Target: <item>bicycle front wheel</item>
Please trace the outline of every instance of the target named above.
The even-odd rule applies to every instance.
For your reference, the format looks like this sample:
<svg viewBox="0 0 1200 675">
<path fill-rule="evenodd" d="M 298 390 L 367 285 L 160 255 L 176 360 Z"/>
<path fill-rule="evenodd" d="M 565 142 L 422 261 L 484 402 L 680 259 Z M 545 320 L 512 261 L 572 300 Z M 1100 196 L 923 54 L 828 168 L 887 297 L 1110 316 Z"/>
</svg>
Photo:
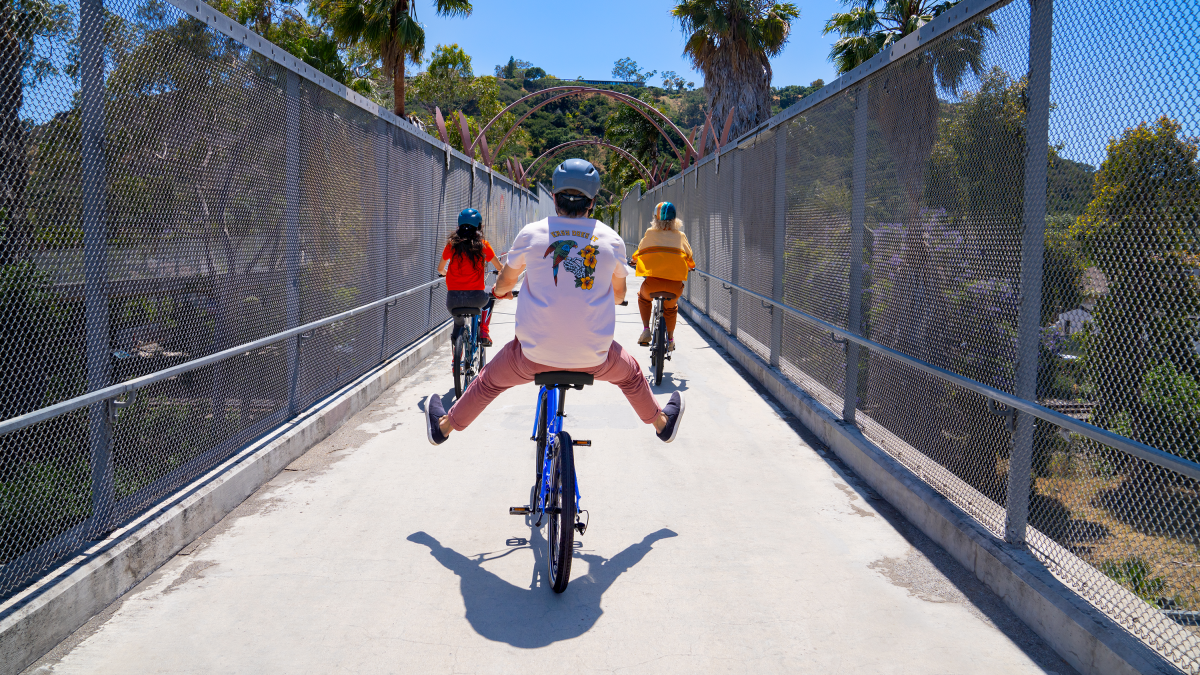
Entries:
<svg viewBox="0 0 1200 675">
<path fill-rule="evenodd" d="M 461 397 L 465 386 L 464 377 L 466 365 L 464 361 L 464 356 L 466 341 L 465 329 L 454 340 L 452 348 L 452 368 L 454 376 L 454 382 L 456 398 Z"/>
<path fill-rule="evenodd" d="M 550 489 L 547 498 L 547 514 L 549 521 L 547 529 L 548 561 L 549 578 L 554 592 L 561 593 L 567 588 L 573 555 L 576 509 L 576 490 L 572 440 L 565 430 L 556 436 L 550 448 L 551 458 Z"/>
</svg>

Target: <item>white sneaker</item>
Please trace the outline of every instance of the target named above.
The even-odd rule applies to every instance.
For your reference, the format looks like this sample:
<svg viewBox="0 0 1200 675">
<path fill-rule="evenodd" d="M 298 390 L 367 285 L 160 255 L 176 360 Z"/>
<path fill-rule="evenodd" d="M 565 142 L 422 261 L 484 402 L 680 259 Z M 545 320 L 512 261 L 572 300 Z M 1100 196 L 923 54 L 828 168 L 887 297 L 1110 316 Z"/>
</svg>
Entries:
<svg viewBox="0 0 1200 675">
<path fill-rule="evenodd" d="M 651 337 L 651 333 L 649 328 L 644 328 L 637 341 L 640 346 L 648 346 L 650 342 Z"/>
</svg>

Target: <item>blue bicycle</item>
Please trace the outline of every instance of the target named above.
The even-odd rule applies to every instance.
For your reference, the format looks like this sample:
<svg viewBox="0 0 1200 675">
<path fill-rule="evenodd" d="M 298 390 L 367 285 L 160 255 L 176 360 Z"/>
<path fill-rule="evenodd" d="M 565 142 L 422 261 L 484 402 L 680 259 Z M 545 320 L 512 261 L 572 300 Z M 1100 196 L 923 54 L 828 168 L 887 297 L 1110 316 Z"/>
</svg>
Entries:
<svg viewBox="0 0 1200 675">
<path fill-rule="evenodd" d="M 535 375 L 535 384 L 540 385 L 536 420 L 531 438 L 537 443 L 535 482 L 531 489 L 529 506 L 510 507 L 510 514 L 527 516 L 531 527 L 541 528 L 545 520 L 547 527 L 547 554 L 548 574 L 553 592 L 562 593 L 569 583 L 575 533 L 584 534 L 587 528 L 587 512 L 579 509 L 580 498 L 574 465 L 573 446 L 591 446 L 591 441 L 573 440 L 563 427 L 566 391 L 570 389 L 581 389 L 595 382 L 591 374 L 567 371 L 555 371 Z"/>
</svg>

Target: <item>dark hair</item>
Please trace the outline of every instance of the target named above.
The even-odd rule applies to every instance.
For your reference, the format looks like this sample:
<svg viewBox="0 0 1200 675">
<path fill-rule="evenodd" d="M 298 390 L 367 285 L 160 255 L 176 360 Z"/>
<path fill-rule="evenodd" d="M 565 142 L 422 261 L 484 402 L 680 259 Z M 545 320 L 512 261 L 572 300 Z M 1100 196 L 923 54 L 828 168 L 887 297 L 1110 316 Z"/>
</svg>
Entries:
<svg viewBox="0 0 1200 675">
<path fill-rule="evenodd" d="M 447 242 L 456 254 L 462 255 L 471 262 L 473 267 L 484 268 L 484 255 L 483 248 L 484 240 L 481 229 L 466 225 L 460 225 L 457 230 L 448 237 Z"/>
<path fill-rule="evenodd" d="M 556 207 L 563 212 L 564 217 L 578 218 L 586 216 L 589 212 L 592 200 L 584 195 L 576 193 L 571 193 L 564 191 L 554 195 Z"/>
</svg>

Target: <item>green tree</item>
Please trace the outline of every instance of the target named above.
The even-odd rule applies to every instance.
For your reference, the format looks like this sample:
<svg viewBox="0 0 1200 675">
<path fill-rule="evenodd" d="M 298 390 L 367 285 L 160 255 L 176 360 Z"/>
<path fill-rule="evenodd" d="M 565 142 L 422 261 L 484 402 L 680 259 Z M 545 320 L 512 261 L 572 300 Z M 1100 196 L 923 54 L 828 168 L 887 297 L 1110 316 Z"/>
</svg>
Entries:
<svg viewBox="0 0 1200 675">
<path fill-rule="evenodd" d="M 769 59 L 782 51 L 788 40 L 792 21 L 800 16 L 799 8 L 789 2 L 771 4 L 746 0 L 682 0 L 672 11 L 687 37 L 684 52 L 691 60 L 695 68 L 703 73 L 708 110 L 712 111 L 715 126 L 723 125 L 730 111 L 734 112 L 730 138 L 735 138 L 771 117 L 772 100 L 771 89 L 772 71 Z"/>
<path fill-rule="evenodd" d="M 523 76 L 522 87 L 528 90 L 532 87 L 537 87 L 538 81 L 547 77 L 547 74 L 545 70 L 539 67 L 530 67 L 524 71 Z"/>
<path fill-rule="evenodd" d="M 533 64 L 527 61 L 517 59 L 511 56 L 509 60 L 504 66 L 498 65 L 495 68 L 495 77 L 506 79 L 514 79 L 518 77 L 524 69 L 530 68 Z"/>
<path fill-rule="evenodd" d="M 1114 427 L 1120 419 L 1125 432 L 1156 447 L 1196 459 L 1195 382 L 1200 376 L 1195 344 L 1199 336 L 1196 323 L 1200 313 L 1198 230 L 1200 226 L 1200 169 L 1197 165 L 1197 141 L 1181 135 L 1181 124 L 1164 116 L 1152 123 L 1142 123 L 1109 142 L 1106 158 L 1095 175 L 1092 201 L 1071 228 L 1071 235 L 1082 243 L 1085 253 L 1107 278 L 1108 290 L 1096 307 L 1095 332 L 1088 337 L 1085 349 L 1087 371 L 1096 388 L 1100 421 Z"/>
<path fill-rule="evenodd" d="M 679 167 L 677 162 L 671 161 L 668 155 L 669 151 L 659 131 L 643 115 L 626 105 L 619 105 L 605 120 L 605 140 L 631 153 L 649 170 L 653 171 L 665 162 L 668 170 Z M 616 154 L 608 164 L 608 173 L 612 175 L 614 194 L 622 195 L 637 181 L 644 178 L 632 163 Z M 666 114 L 667 108 L 658 102 L 652 92 L 644 91 L 638 96 L 641 100 Z"/>
<path fill-rule="evenodd" d="M 66 4 L 56 4 L 42 0 L 1 0 L 0 5 L 0 82 L 4 82 L 4 89 L 0 96 L 0 239 L 0 264 L 15 264 L 26 255 L 32 235 L 32 226 L 26 211 L 25 194 L 28 178 L 25 126 L 20 118 L 26 92 L 58 72 L 55 62 L 37 47 L 39 41 L 64 41 L 74 31 L 74 16 Z"/>
<path fill-rule="evenodd" d="M 442 77 L 473 78 L 472 59 L 455 43 L 450 45 L 439 45 L 433 50 L 427 70 L 431 74 Z"/>
<path fill-rule="evenodd" d="M 425 46 L 425 31 L 413 15 L 413 3 L 409 0 L 318 0 L 311 9 L 332 27 L 334 37 L 343 45 L 365 44 L 381 56 L 384 75 L 393 81 L 394 113 L 405 116 L 405 66 L 407 62 L 419 65 Z M 440 16 L 469 16 L 473 9 L 470 0 L 436 0 L 435 7 Z"/>
<path fill-rule="evenodd" d="M 776 114 L 796 103 L 807 96 L 822 88 L 825 84 L 822 79 L 816 79 L 809 86 L 799 85 L 791 85 L 779 88 L 771 88 L 773 101 L 772 108 L 772 115 Z"/>
<path fill-rule="evenodd" d="M 655 75 L 657 71 L 642 71 L 636 61 L 628 57 L 623 57 L 615 62 L 612 71 L 614 79 L 626 81 L 643 83 Z"/>
<path fill-rule="evenodd" d="M 444 112 L 450 144 L 462 152 L 466 152 L 459 126 L 459 115 L 466 115 L 473 142 L 478 137 L 481 127 L 495 117 L 506 105 L 500 98 L 499 81 L 493 76 L 472 77 L 472 60 L 457 44 L 437 46 L 433 51 L 427 70 L 413 78 L 411 86 L 414 101 L 426 106 L 431 110 L 435 105 Z M 504 159 L 515 156 L 520 158 L 529 142 L 528 133 L 523 129 L 518 129 L 503 148 L 490 148 L 496 154 L 492 159 L 495 166 L 503 166 Z M 497 143 L 514 125 L 517 117 L 509 111 L 488 130 L 491 143 Z"/>
</svg>

